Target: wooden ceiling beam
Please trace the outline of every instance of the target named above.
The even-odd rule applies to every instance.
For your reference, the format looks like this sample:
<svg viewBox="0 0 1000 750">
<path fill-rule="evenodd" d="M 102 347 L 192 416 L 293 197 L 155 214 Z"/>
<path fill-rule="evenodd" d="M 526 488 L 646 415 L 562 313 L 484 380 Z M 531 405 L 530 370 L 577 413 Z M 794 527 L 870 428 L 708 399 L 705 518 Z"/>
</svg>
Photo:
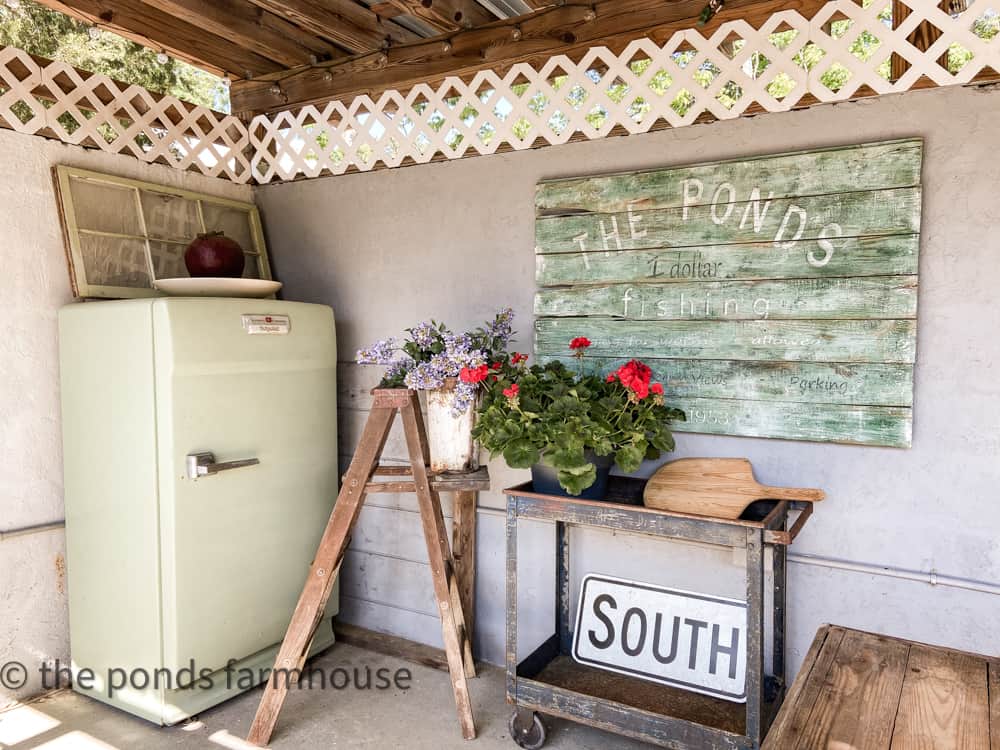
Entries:
<svg viewBox="0 0 1000 750">
<path fill-rule="evenodd" d="M 401 12 L 414 16 L 433 28 L 443 32 L 454 31 L 464 28 L 483 25 L 498 20 L 495 16 L 473 0 L 388 0 L 385 4 L 393 6 Z"/>
<path fill-rule="evenodd" d="M 405 12 L 391 2 L 385 1 L 372 3 L 368 8 L 382 19 L 391 19 L 403 14 Z"/>
<path fill-rule="evenodd" d="M 143 3 L 215 35 L 228 39 L 242 48 L 251 49 L 286 68 L 309 64 L 317 57 L 326 56 L 330 59 L 345 57 L 346 53 L 338 52 L 333 45 L 326 44 L 315 38 L 313 43 L 307 46 L 303 43 L 301 31 L 297 26 L 254 5 L 247 0 L 142 0 Z"/>
<path fill-rule="evenodd" d="M 368 8 L 351 0 L 249 0 L 256 6 L 284 18 L 321 38 L 327 39 L 354 53 L 381 49 L 391 44 L 401 44 L 421 39 L 418 35 L 392 22 L 386 22 Z"/>
<path fill-rule="evenodd" d="M 258 76 L 282 70 L 286 67 L 257 53 L 242 48 L 228 39 L 207 33 L 204 29 L 169 15 L 138 0 L 38 0 L 41 4 L 83 21 L 111 31 L 147 47 L 163 50 L 177 58 L 219 75 L 228 72 L 234 79 L 248 74 Z"/>
<path fill-rule="evenodd" d="M 513 64 L 526 62 L 539 66 L 555 54 L 581 55 L 592 46 L 607 46 L 617 52 L 635 38 L 646 36 L 661 44 L 678 31 L 696 27 L 706 36 L 724 22 L 741 18 L 757 28 L 775 12 L 795 9 L 810 18 L 825 4 L 825 0 L 731 0 L 704 28 L 697 25 L 705 0 L 680 0 L 668 3 L 661 0 L 603 0 L 595 4 L 575 2 L 536 11 L 529 15 L 356 57 L 341 62 L 293 70 L 259 80 L 234 84 L 231 92 L 233 111 L 251 113 L 270 112 L 367 94 L 375 98 L 380 92 L 392 89 L 404 91 L 421 82 L 435 85 L 448 76 L 468 76 L 487 68 L 503 74 Z M 277 84 L 281 92 L 270 90 Z"/>
</svg>

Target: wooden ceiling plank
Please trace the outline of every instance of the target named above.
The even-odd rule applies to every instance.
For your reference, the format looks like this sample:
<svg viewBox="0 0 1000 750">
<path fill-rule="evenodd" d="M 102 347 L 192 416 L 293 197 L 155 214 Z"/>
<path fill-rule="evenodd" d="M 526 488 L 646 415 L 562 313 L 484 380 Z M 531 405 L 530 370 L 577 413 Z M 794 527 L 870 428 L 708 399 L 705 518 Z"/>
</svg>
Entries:
<svg viewBox="0 0 1000 750">
<path fill-rule="evenodd" d="M 262 23 L 262 17 L 274 15 L 259 8 L 246 0 L 142 0 L 143 3 L 213 34 L 226 38 L 243 48 L 255 50 L 259 54 L 281 64 L 287 68 L 308 64 L 316 53 Z"/>
<path fill-rule="evenodd" d="M 660 0 L 604 0 L 595 5 L 576 3 L 555 6 L 526 16 L 394 48 L 311 69 L 303 69 L 232 86 L 233 111 L 246 112 L 270 112 L 338 99 L 345 100 L 363 93 L 375 96 L 389 88 L 404 91 L 421 82 L 435 85 L 449 75 L 470 76 L 479 70 L 491 69 L 502 73 L 515 63 L 526 62 L 539 66 L 557 54 L 581 54 L 591 47 L 600 45 L 620 50 L 632 39 L 648 36 L 661 45 L 675 32 L 695 27 L 706 36 L 728 20 L 743 19 L 757 28 L 778 10 L 796 10 L 810 18 L 825 4 L 824 0 L 731 0 L 707 25 L 697 28 L 697 20 L 705 0 L 681 0 L 667 4 Z M 279 77 L 280 96 L 269 91 Z"/>
<path fill-rule="evenodd" d="M 331 60 L 343 58 L 350 55 L 346 50 L 330 42 L 311 33 L 282 17 L 270 12 L 257 8 L 260 15 L 259 22 L 262 27 L 286 37 L 315 54 L 322 60 Z"/>
<path fill-rule="evenodd" d="M 430 26 L 443 32 L 483 25 L 498 20 L 495 16 L 473 0 L 388 0 L 387 4 L 395 7 L 399 10 L 423 21 Z"/>
<path fill-rule="evenodd" d="M 382 19 L 391 19 L 403 14 L 405 12 L 391 2 L 388 1 L 384 2 L 375 2 L 370 5 L 369 9 Z"/>
<path fill-rule="evenodd" d="M 177 58 L 219 75 L 228 72 L 234 78 L 241 78 L 248 72 L 255 77 L 282 70 L 284 66 L 252 51 L 243 49 L 227 39 L 206 33 L 203 29 L 173 17 L 137 0 L 39 0 L 41 4 L 86 22 L 108 29 L 142 45 L 156 49 L 162 49 Z"/>
<path fill-rule="evenodd" d="M 294 23 L 311 33 L 340 45 L 352 52 L 365 52 L 382 48 L 388 44 L 401 44 L 421 39 L 418 35 L 392 22 L 385 22 L 368 8 L 350 0 L 250 0 L 253 4 Z"/>
</svg>

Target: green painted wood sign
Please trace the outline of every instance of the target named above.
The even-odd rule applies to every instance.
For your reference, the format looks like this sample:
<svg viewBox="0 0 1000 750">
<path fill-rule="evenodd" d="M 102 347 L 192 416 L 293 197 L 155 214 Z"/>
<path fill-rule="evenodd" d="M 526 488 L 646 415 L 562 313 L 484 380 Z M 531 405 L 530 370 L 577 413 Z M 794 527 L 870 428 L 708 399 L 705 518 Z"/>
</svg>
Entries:
<svg viewBox="0 0 1000 750">
<path fill-rule="evenodd" d="M 627 174 L 550 181 L 539 184 L 536 193 L 536 354 L 540 359 L 569 358 L 568 341 L 579 335 L 591 339 L 586 365 L 604 372 L 634 356 L 644 359 L 667 386 L 670 403 L 686 410 L 689 422 L 675 426 L 682 431 L 904 447 L 911 446 L 920 228 L 922 140 L 911 139 Z"/>
</svg>

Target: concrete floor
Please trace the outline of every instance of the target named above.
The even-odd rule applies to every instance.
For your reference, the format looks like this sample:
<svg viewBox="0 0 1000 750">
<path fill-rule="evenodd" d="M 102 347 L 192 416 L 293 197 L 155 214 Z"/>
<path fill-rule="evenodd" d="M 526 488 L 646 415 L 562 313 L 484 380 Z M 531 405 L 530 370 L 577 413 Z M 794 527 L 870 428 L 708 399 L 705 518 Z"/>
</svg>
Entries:
<svg viewBox="0 0 1000 750">
<path fill-rule="evenodd" d="M 289 694 L 270 745 L 273 750 L 355 748 L 377 750 L 458 750 L 517 750 L 506 729 L 511 708 L 505 703 L 503 670 L 483 665 L 478 678 L 470 682 L 479 739 L 468 742 L 461 739 L 448 676 L 443 672 L 339 643 L 310 663 L 328 671 L 341 666 L 352 672 L 355 667 L 409 669 L 413 680 L 408 690 L 294 690 Z M 163 729 L 67 690 L 51 693 L 38 700 L 0 714 L 0 750 L 154 750 L 206 748 L 241 750 L 250 746 L 243 743 L 263 691 L 259 688 L 209 710 L 187 724 Z M 649 746 L 569 722 L 547 719 L 548 735 L 546 750 L 574 749 L 579 750 L 635 750 Z"/>
</svg>

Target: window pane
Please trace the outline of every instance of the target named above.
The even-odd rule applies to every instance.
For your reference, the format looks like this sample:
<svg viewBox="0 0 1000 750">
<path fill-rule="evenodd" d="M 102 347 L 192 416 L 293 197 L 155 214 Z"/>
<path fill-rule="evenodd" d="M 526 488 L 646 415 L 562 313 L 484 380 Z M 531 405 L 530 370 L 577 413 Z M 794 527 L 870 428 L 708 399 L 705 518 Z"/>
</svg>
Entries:
<svg viewBox="0 0 1000 750">
<path fill-rule="evenodd" d="M 247 278 L 260 279 L 259 258 L 257 255 L 245 254 L 245 265 L 242 277 Z"/>
<path fill-rule="evenodd" d="M 158 242 L 151 239 L 150 244 L 150 251 L 152 259 L 154 275 L 156 279 L 185 277 L 189 276 L 184 260 L 184 254 L 187 246 L 182 244 Z"/>
<path fill-rule="evenodd" d="M 243 210 L 203 202 L 202 208 L 204 216 L 206 230 L 210 232 L 215 231 L 221 231 L 227 236 L 237 242 L 245 252 L 255 252 L 250 229 L 250 213 Z"/>
<path fill-rule="evenodd" d="M 140 240 L 127 239 L 90 235 L 79 235 L 86 282 L 91 285 L 120 286 L 138 288 L 147 288 L 151 286 L 148 271 L 144 242 Z"/>
<path fill-rule="evenodd" d="M 177 240 L 188 242 L 203 230 L 198 215 L 196 202 L 177 196 L 153 192 L 141 191 L 141 197 L 148 237 Z"/>
<path fill-rule="evenodd" d="M 75 178 L 70 180 L 70 185 L 78 229 L 83 229 L 134 235 L 142 235 L 133 189 L 112 186 L 101 183 Z"/>
</svg>

